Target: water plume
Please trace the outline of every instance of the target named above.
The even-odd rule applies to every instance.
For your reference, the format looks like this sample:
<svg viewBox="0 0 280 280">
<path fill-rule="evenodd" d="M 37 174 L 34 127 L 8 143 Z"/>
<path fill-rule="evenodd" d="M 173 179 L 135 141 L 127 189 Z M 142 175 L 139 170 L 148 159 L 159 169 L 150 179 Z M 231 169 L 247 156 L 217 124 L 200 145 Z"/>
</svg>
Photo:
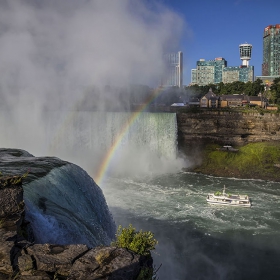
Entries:
<svg viewBox="0 0 280 280">
<path fill-rule="evenodd" d="M 1 1 L 0 6 L 0 76 L 1 116 L 0 127 L 6 132 L 0 135 L 0 143 L 2 147 L 15 147 L 27 150 L 36 156 L 55 155 L 76 163 L 81 155 L 85 155 L 90 158 L 89 162 L 101 160 L 98 154 L 87 154 L 84 149 L 76 150 L 73 146 L 66 150 L 53 150 L 53 139 L 59 134 L 56 129 L 62 129 L 64 122 L 71 118 L 72 112 L 77 110 L 84 111 L 93 108 L 98 111 L 106 110 L 105 104 L 113 104 L 120 110 L 128 101 L 125 91 L 129 92 L 129 84 L 147 85 L 151 87 L 157 86 L 164 71 L 164 64 L 162 60 L 162 54 L 168 51 L 174 51 L 178 45 L 183 22 L 179 16 L 156 1 L 147 1 L 125 0 L 119 1 L 97 0 L 87 1 L 62 0 L 58 1 L 48 0 L 28 0 L 26 1 Z M 49 116 L 61 112 L 55 123 L 49 122 Z M 137 158 L 137 151 L 132 152 Z M 70 139 L 60 139 L 66 142 Z"/>
</svg>

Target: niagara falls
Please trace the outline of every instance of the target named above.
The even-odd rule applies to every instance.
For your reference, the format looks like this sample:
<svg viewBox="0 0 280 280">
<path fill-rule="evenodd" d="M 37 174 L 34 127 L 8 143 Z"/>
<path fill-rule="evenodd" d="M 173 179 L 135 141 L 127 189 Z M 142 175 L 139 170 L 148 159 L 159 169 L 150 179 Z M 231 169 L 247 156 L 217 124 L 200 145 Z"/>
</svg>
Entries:
<svg viewBox="0 0 280 280">
<path fill-rule="evenodd" d="M 2 244 L 0 255 L 0 279 L 41 277 L 37 279 L 83 279 L 83 272 L 90 274 L 112 261 L 112 268 L 122 258 L 130 261 L 116 273 L 123 275 L 135 269 L 140 279 L 179 280 L 196 279 L 205 280 L 280 279 L 280 212 L 279 208 L 280 186 L 276 179 L 280 164 L 278 150 L 270 158 L 267 147 L 263 148 L 264 158 L 251 148 L 252 159 L 265 170 L 277 174 L 270 181 L 268 176 L 254 178 L 242 177 L 241 162 L 235 169 L 225 164 L 222 159 L 233 162 L 241 152 L 238 148 L 254 142 L 263 143 L 273 138 L 275 147 L 279 146 L 280 135 L 278 121 L 269 111 L 264 119 L 264 108 L 257 108 L 256 104 L 240 104 L 237 114 L 231 114 L 231 108 L 215 108 L 225 100 L 211 96 L 208 101 L 209 108 L 201 108 L 201 101 L 212 90 L 220 93 L 228 83 L 208 83 L 201 86 L 189 80 L 187 72 L 197 76 L 201 68 L 191 69 L 196 58 L 207 73 L 198 77 L 216 78 L 217 61 L 224 61 L 224 53 L 229 55 L 229 44 L 222 48 L 217 28 L 210 31 L 207 27 L 219 14 L 219 7 L 204 9 L 206 2 L 184 4 L 184 11 L 180 9 L 181 1 L 157 0 L 40 0 L 12 1 L 2 0 L 0 5 L 0 179 L 4 178 L 0 191 L 17 204 L 20 218 L 6 225 L 4 215 L 6 204 L 1 198 L 0 237 Z M 132 225 L 140 233 L 151 232 L 158 243 L 151 252 L 154 275 L 141 279 L 136 263 L 143 265 L 143 259 L 124 247 L 105 252 L 116 238 L 119 226 L 128 228 Z M 209 205 L 206 200 L 207 194 L 222 190 L 225 185 L 230 193 L 239 193 L 251 198 L 252 208 Z M 213 52 L 216 58 L 209 65 L 197 55 L 211 55 L 208 47 L 214 40 L 221 50 Z M 207 156 L 206 165 L 218 163 L 216 173 L 196 171 L 192 168 L 199 166 Z M 203 18 L 202 29 L 197 30 L 195 24 L 191 25 L 184 13 L 197 22 Z M 241 1 L 235 1 L 227 10 L 241 11 Z M 21 178 L 23 184 L 7 185 L 8 178 Z M 86 279 L 117 279 L 109 273 Z M 236 153 L 219 150 L 224 145 L 234 145 Z M 277 86 L 268 93 L 277 101 Z M 30 276 L 32 269 L 48 272 Z M 237 98 L 233 90 L 222 94 Z M 224 20 L 219 20 L 219 27 L 230 24 Z M 268 82 L 258 88 L 268 91 Z M 61 263 L 52 260 L 61 253 Z M 212 35 L 199 43 L 204 34 Z M 239 95 L 247 95 L 247 87 Z M 214 154 L 219 152 L 224 152 L 220 158 Z M 236 22 L 232 18 L 231 29 Z M 24 228 L 18 226 L 24 220 Z M 37 245 L 39 253 L 33 253 Z M 238 20 L 248 17 L 237 16 Z M 252 88 L 257 85 L 250 81 Z"/>
</svg>

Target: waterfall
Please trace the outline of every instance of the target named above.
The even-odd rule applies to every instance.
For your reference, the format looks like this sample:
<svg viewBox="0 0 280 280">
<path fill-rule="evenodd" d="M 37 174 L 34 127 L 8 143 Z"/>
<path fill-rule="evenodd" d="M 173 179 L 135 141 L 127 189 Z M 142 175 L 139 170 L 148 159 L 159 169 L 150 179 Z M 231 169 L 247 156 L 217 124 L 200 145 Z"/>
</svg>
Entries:
<svg viewBox="0 0 280 280">
<path fill-rule="evenodd" d="M 49 115 L 48 120 L 49 133 L 48 134 L 48 140 L 52 154 L 62 154 L 64 159 L 73 154 L 74 158 L 69 158 L 71 161 L 79 159 L 78 164 L 82 166 L 90 172 L 98 169 L 98 166 L 102 160 L 110 151 L 115 142 L 118 141 L 117 147 L 113 152 L 112 160 L 109 168 L 110 174 L 143 174 L 147 172 L 161 173 L 167 170 L 171 171 L 182 166 L 182 160 L 177 160 L 177 125 L 176 114 L 170 113 L 143 113 L 135 115 L 135 113 L 107 112 L 95 112 L 73 111 L 68 113 L 66 117 L 59 112 L 55 112 Z"/>
<path fill-rule="evenodd" d="M 118 175 L 141 176 L 148 173 L 161 174 L 168 172 L 176 172 L 184 166 L 183 160 L 177 157 L 177 122 L 175 113 L 155 113 L 103 112 L 81 111 L 41 111 L 41 115 L 36 111 L 31 111 L 20 109 L 16 111 L 0 111 L 0 127 L 3 132 L 0 136 L 0 147 L 23 149 L 37 156 L 55 156 L 81 166 L 94 178 L 104 160 L 111 152 L 107 175 Z M 117 140 L 117 144 L 113 151 L 112 147 Z"/>
<path fill-rule="evenodd" d="M 24 186 L 24 199 L 26 204 L 27 214 L 26 218 L 31 221 L 33 230 L 36 234 L 37 243 L 69 244 L 78 243 L 85 244 L 91 247 L 99 245 L 109 245 L 115 234 L 115 229 L 113 220 L 109 212 L 105 199 L 101 190 L 87 174 L 86 172 L 79 167 L 72 164 L 68 164 L 53 170 L 44 177 L 39 180 L 34 181 Z"/>
<path fill-rule="evenodd" d="M 102 245 L 109 245 L 112 240 L 115 237 L 116 227 L 108 207 L 102 191 L 88 174 L 83 169 L 76 165 L 61 160 L 57 158 L 47 157 L 34 157 L 28 153 L 15 150 L 0 149 L 0 169 L 3 174 L 22 174 L 29 170 L 30 172 L 24 181 L 24 197 L 26 218 L 30 223 L 33 230 L 36 243 L 67 244 L 85 244 L 91 247 Z"/>
<path fill-rule="evenodd" d="M 11 119 L 10 112 L 1 112 L 0 127 L 4 133 L 0 137 L 1 147 L 23 149 L 37 156 L 52 156 L 50 157 L 35 157 L 25 152 L 19 153 L 17 149 L 14 156 L 9 151 L 8 156 L 1 157 L 0 170 L 4 174 L 24 174 L 30 167 L 29 181 L 24 186 L 24 198 L 26 205 L 26 213 L 36 234 L 36 242 L 43 243 L 57 243 L 61 244 L 82 243 L 92 246 L 109 244 L 115 233 L 115 225 L 102 192 L 93 179 L 102 162 L 106 156 L 111 153 L 107 175 L 120 176 L 142 176 L 148 174 L 161 174 L 179 171 L 183 165 L 183 160 L 177 158 L 177 129 L 176 114 L 170 113 L 118 113 L 79 111 L 55 112 L 44 111 L 41 119 L 34 114 L 23 110 L 15 113 Z M 113 151 L 111 148 L 115 142 L 119 143 Z"/>
</svg>

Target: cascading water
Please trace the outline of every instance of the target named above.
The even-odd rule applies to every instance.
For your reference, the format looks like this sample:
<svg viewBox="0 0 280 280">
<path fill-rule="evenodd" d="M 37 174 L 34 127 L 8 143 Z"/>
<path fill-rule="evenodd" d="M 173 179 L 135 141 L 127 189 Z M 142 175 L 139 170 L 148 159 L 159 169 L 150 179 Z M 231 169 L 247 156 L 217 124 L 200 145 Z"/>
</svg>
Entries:
<svg viewBox="0 0 280 280">
<path fill-rule="evenodd" d="M 62 148 L 66 149 L 75 147 L 83 149 L 89 149 L 93 151 L 107 151 L 117 139 L 123 130 L 120 148 L 127 145 L 132 142 L 140 147 L 142 146 L 170 158 L 176 157 L 177 125 L 176 118 L 176 114 L 156 113 L 142 113 L 138 115 L 128 128 L 126 125 L 133 116 L 133 113 L 119 113 L 85 112 L 73 111 L 67 113 L 66 117 L 61 118 L 61 113 L 50 113 L 49 118 L 49 127 L 52 132 L 49 141 L 53 144 L 52 148 L 60 149 Z"/>
<path fill-rule="evenodd" d="M 144 113 L 96 112 L 87 112 L 73 111 L 67 113 L 66 118 L 59 112 L 48 114 L 48 142 L 50 146 L 51 153 L 76 163 L 84 168 L 93 175 L 98 169 L 102 161 L 109 153 L 113 153 L 109 168 L 109 175 L 129 174 L 131 176 L 145 174 L 151 172 L 156 174 L 163 173 L 167 170 L 179 170 L 183 165 L 183 160 L 177 159 L 177 127 L 176 114 L 170 113 Z M 71 158 L 71 154 L 75 156 L 75 159 Z"/>
<path fill-rule="evenodd" d="M 25 180 L 24 188 L 24 199 L 26 207 L 26 218 L 31 224 L 33 230 L 36 243 L 69 244 L 85 244 L 91 247 L 99 245 L 109 245 L 112 240 L 115 236 L 116 227 L 101 190 L 84 170 L 78 166 L 55 158 L 37 158 L 25 152 L 22 153 L 17 150 L 0 150 L 0 158 L 1 156 L 0 169 L 3 174 L 24 174 L 29 168 L 30 172 Z"/>
<path fill-rule="evenodd" d="M 131 176 L 151 173 L 160 175 L 166 171 L 179 170 L 184 162 L 177 159 L 177 129 L 176 114 L 162 113 L 127 113 L 89 112 L 71 111 L 69 112 L 44 112 L 44 121 L 40 122 L 40 126 L 36 125 L 36 119 L 14 126 L 20 131 L 13 131 L 1 139 L 1 146 L 22 148 L 33 153 L 32 145 L 45 156 L 56 156 L 76 164 L 71 164 L 55 158 L 37 158 L 23 154 L 19 157 L 9 155 L 6 160 L 1 162 L 1 172 L 8 174 L 25 173 L 27 169 L 31 167 L 28 184 L 24 185 L 24 199 L 26 204 L 27 216 L 31 223 L 35 233 L 36 242 L 43 243 L 57 243 L 61 244 L 82 243 L 92 246 L 109 244 L 115 236 L 115 225 L 101 190 L 82 168 L 94 177 L 103 159 L 115 145 L 109 168 L 110 175 L 120 175 L 127 174 Z M 25 131 L 32 132 L 34 127 L 40 127 L 34 139 L 34 133 L 23 133 L 25 141 L 21 143 L 16 136 Z M 10 128 L 3 118 L 1 124 L 3 130 Z M 24 120 L 24 110 L 19 114 Z M 43 141 L 36 142 L 37 137 Z M 49 147 L 47 153 L 45 147 Z M 7 166 L 12 166 L 8 170 Z"/>
<path fill-rule="evenodd" d="M 23 149 L 37 156 L 55 156 L 79 165 L 94 177 L 104 159 L 110 154 L 110 165 L 107 169 L 109 175 L 123 174 L 140 175 L 149 173 L 158 174 L 180 170 L 184 165 L 183 159 L 177 159 L 177 127 L 176 114 L 170 113 L 151 113 L 145 112 L 139 113 L 75 111 L 42 111 L 41 119 L 35 113 L 22 109 L 16 112 L 0 111 L 0 127 L 5 133 L 0 136 L 1 147 L 6 147 Z"/>
</svg>

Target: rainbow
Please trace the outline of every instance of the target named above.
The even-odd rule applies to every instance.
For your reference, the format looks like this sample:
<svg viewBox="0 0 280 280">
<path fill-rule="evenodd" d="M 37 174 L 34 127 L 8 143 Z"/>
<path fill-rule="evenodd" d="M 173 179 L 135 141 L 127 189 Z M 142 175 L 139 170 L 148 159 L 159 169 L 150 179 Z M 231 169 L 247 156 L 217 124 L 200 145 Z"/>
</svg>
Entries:
<svg viewBox="0 0 280 280">
<path fill-rule="evenodd" d="M 121 142 L 126 133 L 128 132 L 129 128 L 134 122 L 137 118 L 147 107 L 163 90 L 163 88 L 156 88 L 152 93 L 147 100 L 137 108 L 137 109 L 131 116 L 128 121 L 124 124 L 122 128 L 119 132 L 114 143 L 113 143 L 103 159 L 99 168 L 96 175 L 95 182 L 99 185 L 99 187 L 102 182 L 109 167 L 111 161 Z"/>
</svg>

